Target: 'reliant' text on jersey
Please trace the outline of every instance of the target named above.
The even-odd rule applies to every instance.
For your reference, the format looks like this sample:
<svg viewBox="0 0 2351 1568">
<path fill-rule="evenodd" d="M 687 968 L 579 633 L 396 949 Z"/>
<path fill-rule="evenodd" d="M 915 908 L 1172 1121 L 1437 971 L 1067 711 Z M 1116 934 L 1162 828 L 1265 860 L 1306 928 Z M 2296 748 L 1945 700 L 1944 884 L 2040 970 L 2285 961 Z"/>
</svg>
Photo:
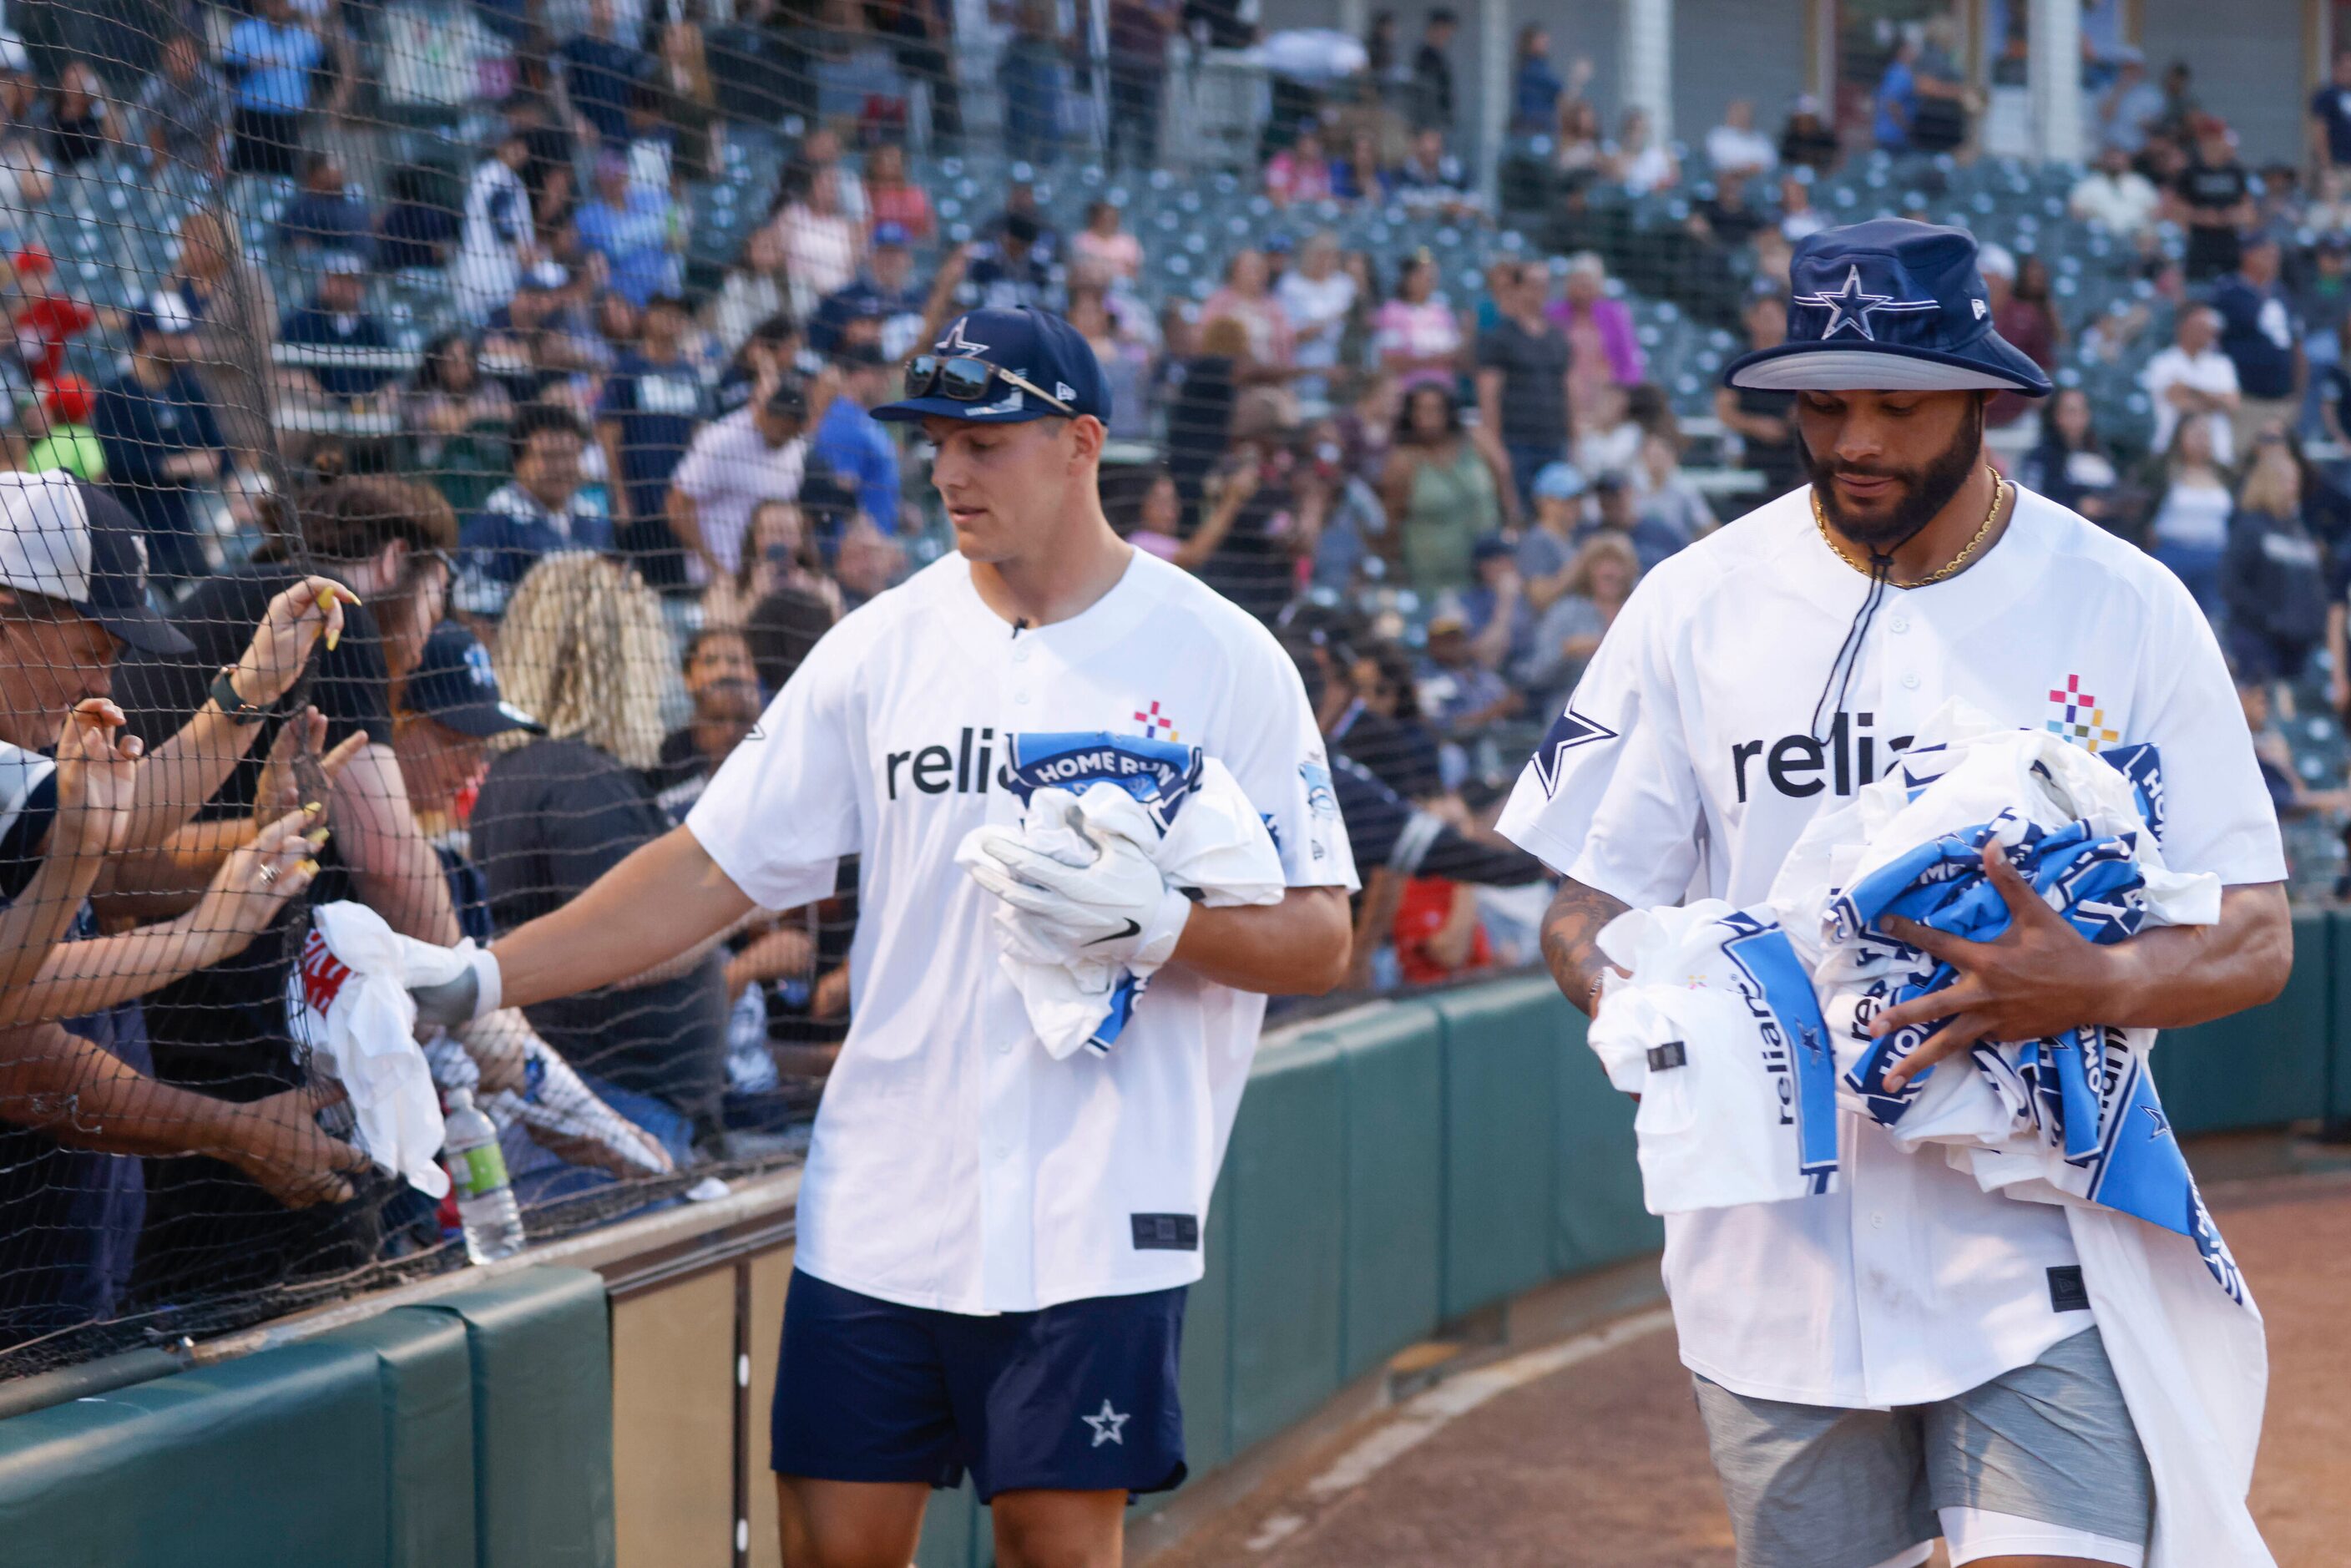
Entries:
<svg viewBox="0 0 2351 1568">
<path fill-rule="evenodd" d="M 1869 584 L 1824 545 L 1802 489 L 1771 501 L 1659 565 L 1639 583 L 1513 791 L 1500 830 L 1560 872 L 1640 909 L 1709 895 L 1742 907 L 1762 902 L 1802 828 L 1891 768 L 1925 719 L 1955 696 L 2005 724 L 2046 732 L 2100 755 L 2136 746 L 2143 766 L 2160 765 L 2161 845 L 2173 869 L 2216 872 L 2224 884 L 2273 883 L 2286 874 L 2278 829 L 2229 673 L 2206 617 L 2168 569 L 2065 508 L 2021 488 L 2009 528 L 1976 565 L 1941 583 L 1892 594 L 1868 627 L 1841 709 L 1813 726 L 1814 704 Z M 1686 1364 L 1749 1396 L 1850 1408 L 1924 1404 L 1958 1395 L 2020 1365 L 2087 1325 L 2087 1307 L 2054 1285 L 2079 1264 L 2062 1210 L 1988 1194 L 1944 1162 L 1901 1154 L 1873 1124 L 1840 1115 L 1840 1182 L 1825 1196 L 1667 1216 L 1665 1270 Z"/>
<path fill-rule="evenodd" d="M 723 871 L 762 906 L 785 909 L 831 895 L 841 857 L 859 856 L 859 919 L 851 951 L 852 1026 L 818 1113 L 799 1198 L 797 1267 L 830 1283 L 902 1304 L 965 1312 L 1029 1311 L 1079 1299 L 1167 1289 L 1199 1278 L 1209 1196 L 1254 1054 L 1266 1001 L 1173 967 L 1156 979 L 1112 1056 L 1049 1057 L 999 964 L 988 895 L 952 862 L 956 847 L 974 826 L 1019 820 L 1018 737 L 1094 731 L 1199 747 L 1228 768 L 1270 829 L 1290 886 L 1358 886 L 1349 844 L 1327 786 L 1327 758 L 1298 673 L 1265 628 L 1179 570 L 1138 550 L 1108 594 L 1073 619 L 1018 632 L 981 601 L 963 558 L 951 555 L 853 613 L 823 637 L 695 804 L 686 826 Z"/>
</svg>

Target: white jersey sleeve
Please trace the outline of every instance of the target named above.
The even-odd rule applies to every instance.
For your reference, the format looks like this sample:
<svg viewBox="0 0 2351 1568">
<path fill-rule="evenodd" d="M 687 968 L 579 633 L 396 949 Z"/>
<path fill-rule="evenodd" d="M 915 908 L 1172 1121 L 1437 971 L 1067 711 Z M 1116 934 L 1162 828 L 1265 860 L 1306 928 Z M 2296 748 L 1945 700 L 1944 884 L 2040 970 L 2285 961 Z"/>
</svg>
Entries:
<svg viewBox="0 0 2351 1568">
<path fill-rule="evenodd" d="M 1326 750 L 1299 674 L 1271 636 L 1255 628 L 1238 672 L 1237 718 L 1224 761 L 1264 820 L 1280 852 L 1287 883 L 1292 886 L 1338 886 L 1355 892 L 1361 884 L 1332 784 Z"/>
<path fill-rule="evenodd" d="M 840 860 L 861 848 L 860 807 L 868 764 L 858 745 L 852 716 L 859 651 L 867 641 L 854 622 L 845 622 L 820 638 L 747 737 L 723 763 L 687 816 L 685 826 L 718 866 L 754 901 L 768 910 L 792 908 L 832 894 Z"/>
<path fill-rule="evenodd" d="M 2279 827 L 2233 682 L 2210 622 L 2180 581 L 2166 572 L 2154 585 L 2147 611 L 2147 643 L 2167 655 L 2142 662 L 2151 686 L 2137 707 L 2153 717 L 2138 734 L 2153 744 L 2159 758 L 2163 798 L 2161 839 L 2166 862 L 2175 870 L 2215 873 L 2226 886 L 2282 882 L 2287 874 Z"/>
<path fill-rule="evenodd" d="M 1698 865 L 1701 797 L 1687 749 L 1666 637 L 1671 573 L 1653 572 L 1634 592 L 1602 642 L 1565 706 L 1540 743 L 1497 824 L 1501 832 L 1559 872 L 1639 909 L 1674 902 L 1687 889 Z"/>
</svg>

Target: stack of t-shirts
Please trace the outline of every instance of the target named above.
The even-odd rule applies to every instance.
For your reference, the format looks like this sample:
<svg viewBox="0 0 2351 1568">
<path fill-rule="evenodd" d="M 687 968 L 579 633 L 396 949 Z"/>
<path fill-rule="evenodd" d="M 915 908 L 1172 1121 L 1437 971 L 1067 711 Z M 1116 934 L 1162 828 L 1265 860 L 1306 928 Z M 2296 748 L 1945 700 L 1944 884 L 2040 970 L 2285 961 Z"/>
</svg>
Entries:
<svg viewBox="0 0 2351 1568">
<path fill-rule="evenodd" d="M 2147 1067 L 2156 1031 L 2089 1025 L 2037 1041 L 1986 1042 L 1887 1093 L 1885 1077 L 1945 1028 L 1943 1020 L 1908 1026 L 1873 1040 L 1868 1027 L 1878 1012 L 1952 984 L 1954 969 L 1876 929 L 1882 917 L 1899 916 L 1972 942 L 1995 941 L 2011 924 L 2007 902 L 1982 867 L 1985 849 L 1994 845 L 2043 901 L 2091 943 L 2112 944 L 2151 925 L 2210 924 L 2219 918 L 2219 879 L 2170 872 L 2143 813 L 2152 774 L 2138 781 L 2055 737 L 1976 722 L 1956 706 L 1937 717 L 1895 774 L 1864 789 L 1855 803 L 1816 821 L 1791 858 L 1792 869 L 1846 862 L 1839 881 L 1797 889 L 1784 874 L 1777 887 L 1801 946 L 1816 930 L 1819 949 L 1807 955 L 1835 1045 L 1841 1101 L 1886 1127 L 1899 1147 L 1944 1145 L 1946 1156 L 1990 1190 L 2045 1182 L 2054 1192 L 2127 1213 L 2196 1240 L 2217 1282 L 2236 1298 L 2242 1283 L 2206 1215 Z"/>
<path fill-rule="evenodd" d="M 2039 894 L 2091 942 L 2112 943 L 2152 925 L 2216 923 L 2222 892 L 2215 876 L 2172 873 L 2162 860 L 2160 758 L 2146 747 L 2094 757 L 2047 734 L 2005 729 L 1955 702 L 1938 711 L 1893 775 L 1864 789 L 1854 805 L 1816 820 L 1793 851 L 1772 895 L 1813 969 L 1842 1068 L 1839 1094 L 1923 1158 L 1939 1153 L 1990 1190 L 2064 1208 L 2096 1322 L 2149 1463 L 2157 1492 L 2149 1568 L 2272 1563 L 2246 1505 L 2267 1383 L 2266 1350 L 2259 1312 L 2198 1191 L 2147 1071 L 2155 1030 L 2090 1026 L 2051 1040 L 1982 1044 L 1886 1094 L 1884 1072 L 1934 1033 L 1932 1023 L 1868 1040 L 1867 1023 L 1879 1009 L 1951 983 L 1947 967 L 1873 928 L 1882 916 L 1899 914 L 1972 940 L 1994 940 L 2011 923 L 2007 904 L 1982 872 L 1982 847 L 1995 842 Z"/>
<path fill-rule="evenodd" d="M 1627 974 L 1607 976 L 1602 1007 L 1586 1037 L 1617 1089 L 1642 1096 L 1635 1122 L 1646 1207 L 1658 1215 L 1816 1195 L 1833 1190 L 1838 1162 L 1835 1064 L 1810 978 L 1788 935 L 1768 915 L 1740 912 L 1723 901 L 1708 900 L 1683 907 L 1626 912 L 1604 929 L 1598 941 L 1604 955 Z"/>
</svg>

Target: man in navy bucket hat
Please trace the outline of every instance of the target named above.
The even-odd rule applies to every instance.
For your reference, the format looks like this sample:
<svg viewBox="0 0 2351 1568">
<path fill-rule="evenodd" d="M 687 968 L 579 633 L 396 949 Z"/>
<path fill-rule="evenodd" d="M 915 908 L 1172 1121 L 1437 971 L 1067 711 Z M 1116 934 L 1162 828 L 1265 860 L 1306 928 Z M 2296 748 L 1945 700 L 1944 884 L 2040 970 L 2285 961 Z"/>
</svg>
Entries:
<svg viewBox="0 0 2351 1568">
<path fill-rule="evenodd" d="M 1819 232 L 1796 248 L 1784 342 L 1729 364 L 1730 386 L 1789 392 L 1809 481 L 1670 557 L 1644 576 L 1525 770 L 1498 826 L 1566 879 L 1543 925 L 1545 958 L 1570 1001 L 1593 1012 L 1606 964 L 1596 939 L 1616 915 L 1708 896 L 1761 905 L 1807 825 L 1889 770 L 1948 701 L 2107 757 L 2160 791 L 2162 854 L 2172 870 L 2214 873 L 2222 888 L 2216 925 L 2164 928 L 2095 947 L 2037 897 L 1997 852 L 1982 866 L 2011 913 L 2004 935 L 1978 944 L 1888 919 L 1880 927 L 1951 967 L 1953 985 L 1876 1013 L 1868 1030 L 1930 1030 L 1892 1078 L 1909 1079 L 1981 1041 L 2034 1040 L 2092 1026 L 2173 1028 L 2218 1018 L 2274 997 L 2292 963 L 2279 831 L 2214 634 L 2180 581 L 2138 549 L 2000 476 L 1984 450 L 1984 403 L 2002 391 L 2043 397 L 2051 382 L 1995 330 L 1970 234 L 1889 218 Z M 1939 1156 L 1904 1153 L 1871 1118 L 1841 1112 L 1835 1191 L 1666 1216 L 1665 1280 L 1738 1541 L 1740 1568 L 1914 1568 L 1944 1536 L 1953 1563 L 2032 1568 L 2182 1563 L 2177 1544 L 2150 1555 L 2160 1444 L 2108 1360 L 2116 1280 L 2085 1269 L 2064 1208 L 1986 1191 Z"/>
<path fill-rule="evenodd" d="M 1314 715 L 1296 669 L 1266 627 L 1192 575 L 1123 540 L 1105 519 L 1097 486 L 1111 398 L 1092 347 L 1063 319 L 1024 308 L 966 313 L 903 367 L 903 397 L 872 411 L 881 421 L 919 422 L 957 549 L 827 631 L 674 831 L 641 848 L 570 904 L 498 939 L 461 984 L 419 997 L 422 1016 L 445 1021 L 584 990 L 662 964 L 748 915 L 831 895 L 841 856 L 858 856 L 862 912 L 852 952 L 850 1028 L 810 1135 L 770 1416 L 783 1562 L 790 1568 L 865 1568 L 914 1557 L 930 1490 L 972 1477 L 1006 1568 L 1115 1565 L 1130 1499 L 1178 1485 L 1186 1473 L 1177 1368 L 1187 1287 L 1201 1276 L 1210 1197 L 1270 993 L 1327 991 L 1345 972 L 1355 873 Z M 1043 785 L 1136 787 L 1198 770 L 1184 821 L 1236 824 L 1255 852 L 1265 904 L 1194 901 L 1134 838 L 1025 818 Z M 1161 970 L 1123 1019 L 1113 1050 L 1049 1050 L 1004 960 Z M 1030 841 L 1048 824 L 1071 835 L 1053 856 Z"/>
</svg>

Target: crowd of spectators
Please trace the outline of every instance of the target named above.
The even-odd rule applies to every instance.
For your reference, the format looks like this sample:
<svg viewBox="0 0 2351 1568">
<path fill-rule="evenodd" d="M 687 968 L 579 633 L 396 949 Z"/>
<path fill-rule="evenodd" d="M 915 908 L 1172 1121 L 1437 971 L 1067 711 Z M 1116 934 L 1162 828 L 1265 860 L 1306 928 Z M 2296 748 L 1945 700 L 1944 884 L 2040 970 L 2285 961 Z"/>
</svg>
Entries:
<svg viewBox="0 0 2351 1568">
<path fill-rule="evenodd" d="M 1656 139 L 1636 110 L 1604 129 L 1589 60 L 1559 65 L 1546 28 L 1522 31 L 1510 82 L 1508 178 L 1482 183 L 1461 158 L 1455 20 L 1433 10 L 1408 44 L 1392 15 L 1365 38 L 1362 72 L 1274 93 L 1249 175 L 1270 215 L 1220 255 L 1196 298 L 1151 281 L 1159 246 L 1106 193 L 1064 232 L 1035 167 L 951 225 L 908 154 L 914 81 L 930 148 L 955 147 L 987 110 L 943 7 L 829 5 L 813 32 L 766 16 L 724 29 L 612 1 L 479 10 L 513 46 L 510 90 L 484 109 L 479 152 L 442 179 L 350 132 L 362 87 L 331 3 L 268 0 L 231 26 L 160 39 L 135 92 L 69 56 L 46 76 L 0 69 L 17 114 L 0 137 L 0 225 L 59 168 L 114 158 L 274 199 L 261 237 L 200 202 L 172 234 L 160 286 L 106 308 L 59 279 L 56 257 L 9 235 L 0 296 L 9 323 L 2 499 L 75 501 L 90 537 L 144 552 L 125 572 L 173 634 L 120 646 L 34 568 L 9 565 L 47 514 L 28 501 L 0 518 L 1 963 L 56 1004 L 17 1004 L 0 1066 L 2 1234 L 83 1237 L 30 1271 L 0 1268 L 0 1337 L 342 1271 L 431 1240 L 442 1217 L 413 1211 L 320 1127 L 282 1019 L 303 900 L 352 898 L 434 943 L 491 936 L 572 894 L 679 819 L 810 648 L 841 616 L 949 549 L 918 445 L 869 411 L 893 395 L 898 368 L 964 308 L 1034 306 L 1065 312 L 1095 348 L 1113 393 L 1105 501 L 1136 547 L 1196 572 L 1282 634 L 1330 739 L 1334 789 L 1366 870 L 1354 951 L 1359 987 L 1432 983 L 1534 958 L 1540 867 L 1490 824 L 1536 737 L 1559 709 L 1636 582 L 1754 500 L 1801 482 L 1789 393 L 1661 386 L 1637 314 L 1642 294 L 1671 298 L 1727 339 L 1776 342 L 1792 246 L 1830 222 L 1813 193 L 1853 155 L 1958 152 L 1971 137 L 1971 101 L 1938 31 L 1896 49 L 1866 115 L 1845 126 L 1799 99 L 1770 126 L 1750 99 L 1684 147 Z M 1991 411 L 1998 459 L 2025 483 L 2141 542 L 2190 584 L 2220 629 L 2283 810 L 2327 818 L 2344 808 L 2294 753 L 2289 726 L 2351 706 L 2345 595 L 2351 321 L 2351 54 L 2312 107 L 2311 167 L 2246 170 L 2182 68 L 2120 57 L 2095 104 L 2099 150 L 2069 206 L 2135 259 L 2147 287 L 2094 321 L 2072 318 L 2046 257 L 1983 250 L 1990 309 L 2002 336 L 2051 368 L 2143 361 L 2150 434 L 2126 448 L 2071 379 L 2045 407 L 2005 399 Z M 831 897 L 611 989 L 534 1009 L 467 1040 L 485 1085 L 520 1082 L 520 1040 L 537 1037 L 678 1163 L 750 1145 L 803 1105 L 841 1037 L 853 871 Z M 1108 17 L 1110 118 L 1090 132 L 1074 111 L 1086 58 L 1049 5 L 1023 5 L 988 44 L 1006 146 L 1050 175 L 1054 160 L 1091 143 L 1113 163 L 1147 166 L 1165 126 L 1172 46 L 1249 41 L 1234 15 L 1170 0 L 1113 0 Z M 745 126 L 801 101 L 773 189 L 724 265 L 696 264 L 695 196 Z M 1349 243 L 1348 214 L 1395 211 L 1412 232 L 1513 225 L 1533 245 L 1491 246 L 1480 271 Z M 26 1106 L 104 1092 L 172 1097 L 187 1147 L 130 1132 L 92 1145 Z M 1629 279 L 1613 275 L 1612 204 L 1669 202 L 1655 261 Z M 444 326 L 405 351 L 382 309 L 388 286 L 434 293 Z M 576 1147 L 509 1147 L 543 1195 L 596 1179 Z M 101 963 L 82 943 L 198 930 Z M 254 727 L 224 720 L 221 668 Z M 813 36 L 793 76 L 767 52 Z"/>
</svg>

